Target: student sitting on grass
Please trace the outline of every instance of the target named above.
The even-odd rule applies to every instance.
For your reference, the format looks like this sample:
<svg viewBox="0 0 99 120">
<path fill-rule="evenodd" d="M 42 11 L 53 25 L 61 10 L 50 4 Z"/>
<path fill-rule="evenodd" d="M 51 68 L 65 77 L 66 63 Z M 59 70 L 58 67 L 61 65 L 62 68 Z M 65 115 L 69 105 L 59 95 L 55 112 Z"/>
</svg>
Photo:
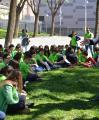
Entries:
<svg viewBox="0 0 99 120">
<path fill-rule="evenodd" d="M 40 50 L 39 48 L 39 53 L 37 53 L 36 58 L 37 64 L 46 70 L 51 70 L 53 67 L 53 65 L 50 61 L 44 54 L 44 49 L 42 47 Z"/>
<path fill-rule="evenodd" d="M 22 53 L 21 52 L 17 52 L 15 56 L 13 57 L 14 58 L 9 61 L 9 65 L 13 67 L 14 69 L 18 69 L 19 71 L 19 64 L 22 57 Z"/>
<path fill-rule="evenodd" d="M 32 82 L 37 80 L 41 80 L 39 76 L 35 73 L 34 72 L 31 68 L 30 63 L 30 62 L 32 58 L 32 56 L 29 51 L 24 53 L 24 59 L 22 63 L 21 61 L 19 65 L 20 69 L 20 70 L 22 73 L 23 78 L 24 82 L 27 81 Z"/>
<path fill-rule="evenodd" d="M 7 81 L 5 80 L 9 78 L 10 79 L 14 79 L 14 78 L 17 74 L 17 79 L 18 77 L 17 82 L 17 89 L 19 96 L 19 103 L 17 104 L 8 106 L 8 109 L 11 109 L 6 111 L 8 111 L 8 114 L 10 112 L 11 113 L 15 113 L 19 111 L 17 111 L 17 109 L 20 111 L 21 112 L 25 112 L 24 111 L 25 108 L 32 107 L 33 107 L 34 103 L 30 103 L 26 104 L 26 98 L 27 94 L 26 91 L 23 90 L 23 84 L 22 75 L 18 70 L 14 70 L 11 66 L 7 66 L 3 68 L 2 69 L 0 72 L 0 84 L 4 82 L 5 81 Z M 14 110 L 13 109 L 13 108 L 17 108 Z M 20 109 L 23 110 L 23 111 L 21 111 L 20 110 Z M 19 107 L 19 110 L 18 108 L 18 107 Z"/>
<path fill-rule="evenodd" d="M 98 60 L 99 52 L 99 47 L 95 47 L 93 57 L 97 63 Z"/>
<path fill-rule="evenodd" d="M 48 45 L 45 45 L 44 48 L 44 55 L 48 58 L 50 55 L 50 50 Z"/>
<path fill-rule="evenodd" d="M 5 54 L 4 54 L 3 58 L 0 64 L 0 69 L 1 69 L 9 64 L 9 62 L 11 59 L 10 55 L 11 54 L 7 53 Z"/>
<path fill-rule="evenodd" d="M 2 84 L 2 86 L 0 86 L 0 111 L 3 111 L 4 113 L 6 113 L 9 104 L 15 104 L 19 102 L 19 96 L 18 96 L 18 92 L 17 92 L 17 80 L 18 80 L 18 73 L 16 73 L 16 71 L 14 71 L 15 73 L 13 73 L 14 74 L 13 79 L 10 79 L 9 77 L 12 77 L 12 72 L 8 78 L 4 81 L 4 84 Z M 15 76 L 15 73 L 17 74 L 17 76 Z"/>
<path fill-rule="evenodd" d="M 77 65 L 78 60 L 77 62 L 77 56 L 75 52 L 74 53 L 74 48 L 73 50 L 70 46 L 66 51 L 66 57 L 69 62 L 73 65 Z"/>
<path fill-rule="evenodd" d="M 22 51 L 22 47 L 21 44 L 17 44 L 15 48 L 12 52 L 13 54 L 13 58 L 18 52 L 23 53 Z"/>
<path fill-rule="evenodd" d="M 12 44 L 10 44 L 8 48 L 9 48 L 9 50 L 11 58 L 15 57 L 14 56 L 14 45 Z"/>
<path fill-rule="evenodd" d="M 88 56 L 87 58 L 88 54 L 85 50 L 81 50 L 79 55 L 78 56 L 78 60 L 80 64 L 86 67 L 91 67 L 95 66 L 96 62 L 93 58 L 89 57 Z"/>
<path fill-rule="evenodd" d="M 49 60 L 51 61 L 58 67 L 66 67 L 70 66 L 70 62 L 67 60 L 65 55 L 60 54 L 61 51 L 59 51 L 59 48 L 54 46 L 52 50 L 51 51 L 51 55 L 50 53 Z"/>
<path fill-rule="evenodd" d="M 41 72 L 45 70 L 37 64 L 36 57 L 37 53 L 36 55 L 36 48 L 33 46 L 32 46 L 29 51 L 32 56 L 32 58 L 30 64 L 30 65 L 35 72 Z"/>
</svg>

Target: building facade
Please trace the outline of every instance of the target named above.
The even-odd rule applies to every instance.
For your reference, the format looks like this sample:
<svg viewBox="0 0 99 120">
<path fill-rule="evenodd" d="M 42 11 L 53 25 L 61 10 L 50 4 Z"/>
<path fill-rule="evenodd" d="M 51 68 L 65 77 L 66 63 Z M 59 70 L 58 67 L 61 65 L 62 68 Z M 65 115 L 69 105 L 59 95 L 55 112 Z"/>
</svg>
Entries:
<svg viewBox="0 0 99 120">
<path fill-rule="evenodd" d="M 60 29 L 61 30 L 61 34 L 65 35 L 70 33 L 70 32 L 74 30 L 79 32 L 80 35 L 84 34 L 85 24 L 86 21 L 86 26 L 90 27 L 93 31 L 94 30 L 95 24 L 96 8 L 96 0 L 70 0 L 69 1 L 67 4 L 66 2 L 62 5 L 60 10 L 58 12 L 55 18 L 55 33 L 58 34 L 60 33 Z M 39 20 L 42 24 L 42 31 L 50 32 L 51 26 L 51 15 L 50 11 L 46 2 L 43 2 L 46 0 L 42 0 L 41 6 L 40 7 L 40 11 Z M 20 24 L 21 28 L 27 27 L 29 31 L 33 31 L 34 17 L 34 16 L 31 10 L 27 4 L 26 4 L 21 14 L 20 20 Z M 10 0 L 2 0 L 2 2 L 0 2 L 0 4 L 5 6 L 9 7 Z M 86 3 L 84 2 L 86 1 Z M 85 6 L 86 5 L 86 8 Z"/>
<path fill-rule="evenodd" d="M 78 33 L 82 35 L 84 32 L 85 27 L 85 23 L 86 21 L 86 26 L 90 27 L 92 30 L 93 32 L 94 30 L 95 25 L 96 9 L 96 0 L 86 0 L 86 2 L 85 4 L 85 0 L 68 0 L 71 2 L 66 3 L 65 1 L 64 5 L 61 6 L 61 11 L 59 10 L 55 19 L 55 29 L 56 33 L 59 33 L 60 31 L 60 26 L 62 30 L 62 34 L 68 34 L 73 30 L 78 31 L 80 32 Z M 42 22 L 45 22 L 45 26 L 48 28 L 45 28 L 49 30 L 51 25 L 51 16 L 50 11 L 47 5 L 45 4 L 47 3 L 42 3 L 40 13 L 41 16 L 44 16 L 44 21 Z"/>
<path fill-rule="evenodd" d="M 33 31 L 34 25 L 34 16 L 31 10 L 31 8 L 26 4 L 28 3 L 26 3 L 23 10 L 22 11 L 20 17 L 20 21 L 19 26 L 20 30 L 24 29 L 24 28 L 28 30 L 29 31 Z M 10 0 L 2 0 L 0 3 L 0 14 L 1 12 L 0 17 L 0 28 L 5 28 L 6 29 L 7 28 L 8 18 L 9 8 L 10 4 Z"/>
</svg>

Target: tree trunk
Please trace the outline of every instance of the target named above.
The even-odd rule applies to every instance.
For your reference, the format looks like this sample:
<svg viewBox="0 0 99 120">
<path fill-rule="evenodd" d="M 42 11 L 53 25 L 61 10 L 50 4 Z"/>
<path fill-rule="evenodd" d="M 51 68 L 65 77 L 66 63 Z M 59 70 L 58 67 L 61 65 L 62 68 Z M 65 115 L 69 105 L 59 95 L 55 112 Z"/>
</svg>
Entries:
<svg viewBox="0 0 99 120">
<path fill-rule="evenodd" d="M 15 26 L 14 33 L 13 37 L 16 38 L 18 37 L 19 27 L 20 14 L 21 13 L 16 13 L 16 17 Z"/>
<path fill-rule="evenodd" d="M 33 37 L 35 37 L 37 35 L 38 31 L 38 26 L 39 18 L 39 14 L 36 14 L 35 16 L 34 29 Z"/>
<path fill-rule="evenodd" d="M 95 34 L 94 32 L 95 37 L 98 37 L 99 35 L 99 0 L 97 0 L 96 7 L 96 17 L 95 30 Z"/>
<path fill-rule="evenodd" d="M 54 35 L 55 23 L 55 15 L 52 15 L 51 27 L 51 31 L 50 36 L 53 36 Z"/>
<path fill-rule="evenodd" d="M 8 23 L 7 32 L 5 40 L 5 47 L 6 47 L 10 44 L 12 43 L 13 35 L 14 30 L 15 26 L 16 12 L 16 10 L 17 0 L 11 0 L 10 5 L 10 9 Z"/>
</svg>

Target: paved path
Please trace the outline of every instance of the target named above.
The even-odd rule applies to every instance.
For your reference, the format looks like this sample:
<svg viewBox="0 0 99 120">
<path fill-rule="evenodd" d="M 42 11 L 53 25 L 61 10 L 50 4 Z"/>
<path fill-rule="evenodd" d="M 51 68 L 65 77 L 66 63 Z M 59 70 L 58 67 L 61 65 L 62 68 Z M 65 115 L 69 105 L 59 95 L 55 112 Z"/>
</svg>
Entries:
<svg viewBox="0 0 99 120">
<path fill-rule="evenodd" d="M 57 45 L 65 45 L 70 43 L 70 38 L 65 36 L 55 36 L 51 37 L 49 36 L 45 36 L 47 37 L 42 37 L 30 38 L 30 43 L 28 47 L 32 46 L 33 45 L 37 46 L 41 45 L 46 46 L 44 45 L 49 45 L 50 46 L 54 44 Z M 21 43 L 21 39 L 19 38 L 15 39 L 14 38 L 12 42 L 15 46 L 17 43 Z M 0 42 L 3 46 L 4 44 L 4 39 L 1 39 Z"/>
<path fill-rule="evenodd" d="M 30 46 L 35 45 L 36 46 L 43 45 L 43 46 L 47 45 L 51 46 L 52 45 L 64 45 L 68 44 L 68 46 L 70 42 L 70 38 L 66 36 L 52 36 L 54 37 L 48 36 L 41 36 L 43 37 L 30 38 L 30 43 L 27 49 L 29 50 Z M 17 45 L 19 43 L 21 43 L 21 38 L 16 38 L 18 39 L 13 39 L 12 44 Z M 0 44 L 4 45 L 4 41 L 6 41 L 4 39 L 0 39 Z M 78 42 L 79 47 L 80 46 L 80 42 Z M 89 56 L 92 56 L 90 54 L 90 50 L 89 52 Z M 81 41 L 83 39 L 81 36 Z"/>
</svg>

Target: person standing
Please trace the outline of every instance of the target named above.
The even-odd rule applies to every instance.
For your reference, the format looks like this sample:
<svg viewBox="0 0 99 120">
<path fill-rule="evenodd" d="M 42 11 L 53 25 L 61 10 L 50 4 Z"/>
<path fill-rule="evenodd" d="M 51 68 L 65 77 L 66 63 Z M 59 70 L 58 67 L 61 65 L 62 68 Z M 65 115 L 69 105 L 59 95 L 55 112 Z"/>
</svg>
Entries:
<svg viewBox="0 0 99 120">
<path fill-rule="evenodd" d="M 68 36 L 71 37 L 70 45 L 71 47 L 74 51 L 75 52 L 76 52 L 78 45 L 77 41 L 80 40 L 80 37 L 78 37 L 76 32 L 74 31 L 71 32 L 73 33 Z"/>
<path fill-rule="evenodd" d="M 27 50 L 27 46 L 28 46 L 30 41 L 29 40 L 29 36 L 27 32 L 28 31 L 23 29 L 22 32 L 21 36 L 22 38 L 22 47 L 25 49 L 22 51 L 26 52 Z"/>
<path fill-rule="evenodd" d="M 93 39 L 94 37 L 93 33 L 91 32 L 89 28 L 88 29 L 87 27 L 86 32 L 84 35 L 84 39 Z M 93 45 L 90 45 L 88 42 L 85 46 L 86 51 L 88 54 L 88 48 L 89 48 L 92 55 L 93 57 Z"/>
</svg>

